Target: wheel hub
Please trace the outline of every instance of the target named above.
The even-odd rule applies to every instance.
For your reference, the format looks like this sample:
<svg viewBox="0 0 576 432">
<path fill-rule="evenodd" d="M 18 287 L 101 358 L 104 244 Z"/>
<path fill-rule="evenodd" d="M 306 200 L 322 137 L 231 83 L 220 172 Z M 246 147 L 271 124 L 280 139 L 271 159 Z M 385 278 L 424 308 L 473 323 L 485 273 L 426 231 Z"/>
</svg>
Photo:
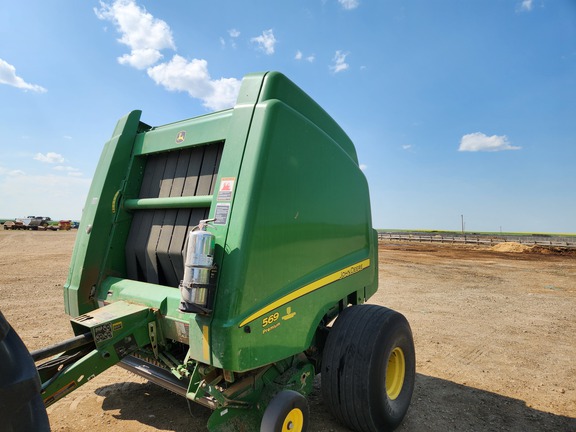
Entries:
<svg viewBox="0 0 576 432">
<path fill-rule="evenodd" d="M 282 432 L 300 432 L 303 430 L 304 418 L 303 414 L 301 410 L 297 408 L 293 408 L 288 414 L 285 419 L 283 425 Z"/>
<path fill-rule="evenodd" d="M 391 352 L 388 362 L 386 374 L 386 388 L 387 394 L 390 400 L 395 400 L 401 392 L 403 386 L 405 375 L 406 367 L 404 353 L 401 348 L 397 347 Z"/>
</svg>

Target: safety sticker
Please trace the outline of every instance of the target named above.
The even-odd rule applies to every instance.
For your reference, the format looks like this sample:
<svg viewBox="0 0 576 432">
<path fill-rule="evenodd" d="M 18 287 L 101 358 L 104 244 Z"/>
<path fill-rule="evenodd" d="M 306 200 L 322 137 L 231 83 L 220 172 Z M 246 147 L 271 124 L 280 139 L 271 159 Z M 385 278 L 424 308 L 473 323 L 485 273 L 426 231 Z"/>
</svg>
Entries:
<svg viewBox="0 0 576 432">
<path fill-rule="evenodd" d="M 94 327 L 94 340 L 96 344 L 103 342 L 112 338 L 112 328 L 110 324 L 111 323 L 109 323 Z"/>
<path fill-rule="evenodd" d="M 189 324 L 184 323 L 176 321 L 176 325 L 177 335 L 179 341 L 184 343 L 188 343 L 189 341 Z"/>
<path fill-rule="evenodd" d="M 230 210 L 230 204 L 217 203 L 215 211 L 215 219 L 214 224 L 217 225 L 226 225 L 227 223 L 228 218 Z"/>
<path fill-rule="evenodd" d="M 219 201 L 231 201 L 233 189 L 234 189 L 235 178 L 228 177 L 221 179 L 220 186 L 217 199 Z"/>
</svg>

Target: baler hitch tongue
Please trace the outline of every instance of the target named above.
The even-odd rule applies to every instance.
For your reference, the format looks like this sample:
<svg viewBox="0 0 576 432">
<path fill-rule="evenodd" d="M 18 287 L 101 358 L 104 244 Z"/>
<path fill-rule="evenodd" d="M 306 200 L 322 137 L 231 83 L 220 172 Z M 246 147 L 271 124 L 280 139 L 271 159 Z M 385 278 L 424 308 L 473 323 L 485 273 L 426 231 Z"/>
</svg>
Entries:
<svg viewBox="0 0 576 432">
<path fill-rule="evenodd" d="M 122 360 L 126 356 L 139 349 L 151 344 L 148 324 L 155 321 L 155 315 L 154 311 L 144 306 L 140 306 L 120 301 L 72 319 L 72 326 L 80 335 L 52 346 L 32 352 L 33 360 L 38 361 L 60 353 L 55 357 L 37 366 L 42 385 L 41 390 L 41 395 L 46 406 L 48 406 Z"/>
</svg>

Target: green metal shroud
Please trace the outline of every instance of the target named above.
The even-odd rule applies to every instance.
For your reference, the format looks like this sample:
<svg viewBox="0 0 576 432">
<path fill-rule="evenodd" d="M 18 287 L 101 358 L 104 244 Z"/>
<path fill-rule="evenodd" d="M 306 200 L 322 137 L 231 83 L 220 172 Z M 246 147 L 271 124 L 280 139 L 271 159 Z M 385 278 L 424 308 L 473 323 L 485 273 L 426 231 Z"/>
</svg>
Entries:
<svg viewBox="0 0 576 432">
<path fill-rule="evenodd" d="M 41 395 L 47 407 L 87 382 L 138 349 L 150 345 L 150 337 L 149 324 L 154 323 L 156 318 L 154 312 L 146 307 L 124 302 L 119 302 L 72 319 L 72 326 L 77 334 L 91 334 L 92 342 L 83 346 L 71 349 L 39 366 L 38 370 L 42 385 Z"/>
<path fill-rule="evenodd" d="M 377 234 L 372 228 L 368 184 L 360 169 L 354 145 L 338 125 L 321 107 L 282 74 L 270 72 L 247 75 L 243 81 L 235 108 L 154 128 L 140 122 L 140 111 L 134 111 L 120 120 L 102 153 L 86 203 L 64 292 L 66 312 L 74 318 L 104 305 L 125 302 L 148 308 L 155 314 L 160 352 L 181 343 L 189 350 L 186 361 L 235 373 L 246 373 L 320 349 L 317 331 L 347 305 L 365 302 L 377 289 Z M 178 308 L 181 299 L 178 284 L 182 278 L 185 243 L 188 231 L 204 218 L 217 218 L 208 228 L 216 237 L 215 263 L 217 267 L 217 284 L 210 296 L 210 314 L 182 313 Z"/>
</svg>

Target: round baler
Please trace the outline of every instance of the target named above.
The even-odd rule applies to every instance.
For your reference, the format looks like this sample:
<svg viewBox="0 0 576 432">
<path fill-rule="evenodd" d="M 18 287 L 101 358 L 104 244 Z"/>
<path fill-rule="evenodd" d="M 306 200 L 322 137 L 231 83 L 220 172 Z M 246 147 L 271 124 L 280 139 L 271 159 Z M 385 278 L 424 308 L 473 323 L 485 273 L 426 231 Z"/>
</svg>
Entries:
<svg viewBox="0 0 576 432">
<path fill-rule="evenodd" d="M 36 361 L 50 359 L 38 366 L 42 398 L 47 407 L 111 366 L 119 365 L 214 411 L 208 422 L 209 431 L 306 431 L 310 414 L 305 396 L 312 391 L 314 377 L 321 372 L 322 395 L 330 412 L 351 430 L 378 432 L 395 429 L 402 421 L 409 406 L 415 380 L 415 354 L 410 326 L 402 314 L 380 306 L 363 304 L 378 290 L 378 236 L 372 226 L 368 183 L 358 163 L 355 146 L 334 120 L 299 88 L 279 72 L 248 74 L 243 80 L 235 108 L 153 128 L 140 121 L 140 111 L 133 111 L 119 121 L 104 149 L 87 198 L 64 290 L 65 311 L 70 315 L 75 338 L 31 354 Z"/>
</svg>

